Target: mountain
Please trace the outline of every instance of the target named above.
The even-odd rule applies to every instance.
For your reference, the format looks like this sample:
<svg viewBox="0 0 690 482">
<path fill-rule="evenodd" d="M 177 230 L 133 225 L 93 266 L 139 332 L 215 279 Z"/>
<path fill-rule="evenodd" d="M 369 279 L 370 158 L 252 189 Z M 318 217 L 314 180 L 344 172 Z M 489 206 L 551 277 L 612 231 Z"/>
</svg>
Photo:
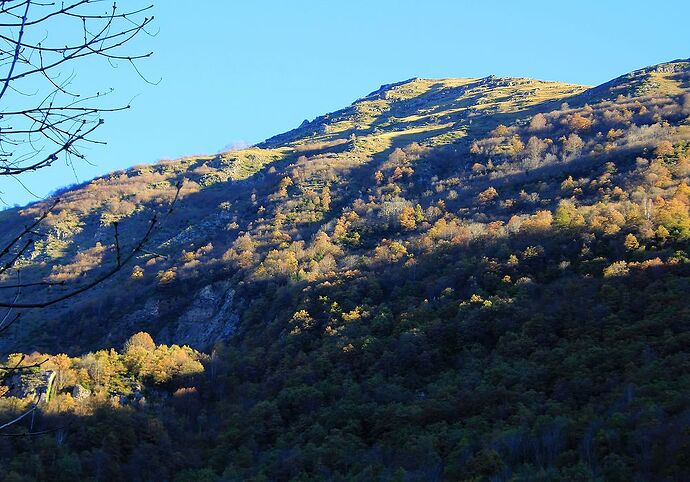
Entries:
<svg viewBox="0 0 690 482">
<path fill-rule="evenodd" d="M 213 430 L 192 418 L 181 420 L 145 413 L 136 417 L 162 417 L 168 444 L 183 444 L 182 432 L 196 444 L 180 463 L 193 474 L 241 480 L 679 480 L 690 471 L 686 454 L 690 444 L 690 309 L 685 296 L 690 283 L 690 60 L 680 60 L 638 70 L 596 87 L 518 78 L 414 79 L 384 86 L 348 106 L 246 149 L 132 167 L 65 190 L 40 203 L 0 213 L 0 244 L 60 200 L 42 225 L 42 235 L 21 261 L 23 282 L 51 282 L 20 293 L 22 300 L 45 299 L 87 282 L 116 264 L 116 241 L 124 252 L 145 237 L 154 213 L 161 213 L 144 250 L 124 269 L 83 296 L 43 309 L 28 310 L 2 341 L 2 351 L 68 353 L 78 368 L 83 352 L 120 346 L 136 332 L 149 332 L 157 343 L 185 345 L 213 354 L 206 362 L 207 378 L 195 381 L 204 417 L 217 417 Z M 151 479 L 171 476 L 162 465 Z"/>
<path fill-rule="evenodd" d="M 258 263 L 271 249 L 286 250 L 303 242 L 302 250 L 313 245 L 315 233 L 332 234 L 333 224 L 348 213 L 360 215 L 365 208 L 378 232 L 356 251 L 361 256 L 386 236 L 418 237 L 419 230 L 395 232 L 394 219 L 406 204 L 435 209 L 442 200 L 459 222 L 507 222 L 510 216 L 532 214 L 540 207 L 554 207 L 564 196 L 555 192 L 516 208 L 499 208 L 522 191 L 539 197 L 533 186 L 537 179 L 552 185 L 551 171 L 576 175 L 600 164 L 635 144 L 639 152 L 668 134 L 659 105 L 638 118 L 629 117 L 640 98 L 679 96 L 687 90 L 687 62 L 679 61 L 637 71 L 595 88 L 517 78 L 447 79 L 415 79 L 383 86 L 344 109 L 315 119 L 248 149 L 211 156 L 190 157 L 116 172 L 59 193 L 60 202 L 45 224 L 45 236 L 37 242 L 21 267 L 24 280 L 63 282 L 70 287 L 114 263 L 114 221 L 119 223 L 122 246 L 135 245 L 151 217 L 173 198 L 177 181 L 185 182 L 174 210 L 147 245 L 148 255 L 137 258 L 137 276 L 130 277 L 132 267 L 80 300 L 28 313 L 24 325 L 4 340 L 6 348 L 59 348 L 76 351 L 122 342 L 136 329 L 146 329 L 166 342 L 186 342 L 202 349 L 229 335 L 248 302 L 231 288 L 236 264 L 223 258 L 236 242 L 252 240 Z M 50 200 L 0 214 L 5 238 L 12 235 L 54 201 Z M 503 192 L 487 213 L 474 202 L 478 190 L 494 186 Z M 561 139 L 573 131 L 586 144 L 570 153 Z M 546 128 L 533 130 L 526 125 L 538 113 L 549 114 Z M 619 106 L 626 110 L 613 119 L 610 103 L 620 95 L 631 96 Z M 610 129 L 628 131 L 645 139 L 608 138 Z M 24 299 L 48 298 L 68 288 L 55 287 L 50 294 L 23 292 Z M 683 113 L 669 119 L 684 136 Z M 327 185 L 332 205 L 325 209 L 320 196 Z M 563 126 L 572 118 L 594 126 Z M 472 171 L 472 165 L 491 162 L 491 167 Z M 500 124 L 508 127 L 501 135 L 490 134 Z M 298 260 L 298 271 L 306 269 L 305 260 Z M 437 213 L 425 220 L 429 224 L 443 214 Z M 514 138 L 522 150 L 512 153 Z M 389 232 L 381 231 L 379 224 L 389 225 Z M 282 196 L 281 182 L 289 183 Z M 373 179 L 379 170 L 385 179 Z M 470 153 L 472 145 L 482 152 Z"/>
</svg>

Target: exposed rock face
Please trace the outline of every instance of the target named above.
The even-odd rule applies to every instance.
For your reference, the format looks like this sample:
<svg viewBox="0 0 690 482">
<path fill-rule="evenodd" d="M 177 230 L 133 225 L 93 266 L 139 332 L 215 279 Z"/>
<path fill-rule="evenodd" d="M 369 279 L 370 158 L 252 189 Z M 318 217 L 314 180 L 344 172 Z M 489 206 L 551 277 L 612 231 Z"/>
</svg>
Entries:
<svg viewBox="0 0 690 482">
<path fill-rule="evenodd" d="M 24 373 L 15 375 L 10 378 L 8 385 L 10 389 L 6 395 L 22 399 L 29 398 L 40 404 L 48 402 L 52 394 L 53 384 L 56 375 L 54 371 L 47 370 L 36 373 Z"/>
<path fill-rule="evenodd" d="M 206 286 L 196 292 L 187 308 L 176 317 L 161 311 L 161 300 L 155 297 L 149 298 L 143 307 L 124 316 L 102 341 L 103 345 L 114 346 L 138 331 L 146 331 L 152 334 L 157 343 L 187 345 L 202 351 L 211 349 L 216 342 L 230 338 L 241 314 L 242 304 L 236 297 L 231 282 L 221 281 Z"/>
<path fill-rule="evenodd" d="M 220 340 L 227 339 L 231 336 L 239 319 L 239 309 L 238 303 L 235 299 L 235 293 L 230 282 L 222 281 L 206 286 L 197 292 L 192 303 L 178 319 L 176 323 L 168 324 L 155 338 L 159 343 L 176 344 L 185 344 L 197 349 L 204 350 L 211 348 L 214 343 Z"/>
</svg>

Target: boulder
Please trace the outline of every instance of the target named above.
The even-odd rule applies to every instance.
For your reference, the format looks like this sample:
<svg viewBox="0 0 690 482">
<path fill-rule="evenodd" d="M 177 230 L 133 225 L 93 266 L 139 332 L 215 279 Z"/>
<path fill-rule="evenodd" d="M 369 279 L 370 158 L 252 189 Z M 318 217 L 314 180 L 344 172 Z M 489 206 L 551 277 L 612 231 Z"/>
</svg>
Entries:
<svg viewBox="0 0 690 482">
<path fill-rule="evenodd" d="M 78 384 L 73 388 L 72 392 L 72 396 L 75 400 L 80 401 L 87 399 L 91 394 L 90 390 Z"/>
</svg>

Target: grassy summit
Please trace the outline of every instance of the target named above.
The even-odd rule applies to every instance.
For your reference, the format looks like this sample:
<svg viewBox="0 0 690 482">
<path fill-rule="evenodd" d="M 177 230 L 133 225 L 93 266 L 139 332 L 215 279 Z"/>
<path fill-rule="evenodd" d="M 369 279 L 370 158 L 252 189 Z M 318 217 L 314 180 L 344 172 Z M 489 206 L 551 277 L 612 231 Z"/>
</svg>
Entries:
<svg viewBox="0 0 690 482">
<path fill-rule="evenodd" d="M 267 140 L 260 146 L 302 146 L 306 143 L 332 142 L 347 139 L 353 136 L 375 139 L 380 138 L 413 138 L 423 140 L 436 136 L 438 131 L 462 137 L 472 122 L 484 120 L 488 114 L 524 114 L 533 106 L 583 92 L 586 88 L 582 86 L 520 78 L 500 78 L 489 77 L 482 79 L 414 79 L 396 84 L 386 85 L 357 101 L 349 107 L 304 123 L 298 128 Z"/>
</svg>

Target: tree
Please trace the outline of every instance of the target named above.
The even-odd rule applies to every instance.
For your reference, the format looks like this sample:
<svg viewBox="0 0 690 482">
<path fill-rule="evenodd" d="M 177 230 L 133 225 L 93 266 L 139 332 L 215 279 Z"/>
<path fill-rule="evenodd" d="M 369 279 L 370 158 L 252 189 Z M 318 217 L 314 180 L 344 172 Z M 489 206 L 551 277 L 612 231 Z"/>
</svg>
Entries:
<svg viewBox="0 0 690 482">
<path fill-rule="evenodd" d="M 577 208 L 573 202 L 566 200 L 562 200 L 556 210 L 553 221 L 557 226 L 565 228 L 581 226 L 585 225 L 585 220 L 582 214 L 578 212 Z"/>
<path fill-rule="evenodd" d="M 503 124 L 499 124 L 491 133 L 493 137 L 503 137 L 507 136 L 510 132 L 509 128 Z"/>
<path fill-rule="evenodd" d="M 491 201 L 498 197 L 498 193 L 496 189 L 493 187 L 489 187 L 483 191 L 478 194 L 477 197 L 478 201 L 484 203 Z"/>
<path fill-rule="evenodd" d="M 564 159 L 568 160 L 579 156 L 584 146 L 583 140 L 575 133 L 571 133 L 564 141 L 563 147 L 564 153 Z"/>
<path fill-rule="evenodd" d="M 46 368 L 51 368 L 56 374 L 55 380 L 56 388 L 59 390 L 75 383 L 76 377 L 72 370 L 72 361 L 66 354 L 59 354 L 50 358 L 46 365 Z"/>
<path fill-rule="evenodd" d="M 137 265 L 135 265 L 132 270 L 131 275 L 130 273 L 130 278 L 134 280 L 141 279 L 144 277 L 145 273 L 144 269 Z"/>
<path fill-rule="evenodd" d="M 674 154 L 674 148 L 671 142 L 667 140 L 663 140 L 655 147 L 654 153 L 657 157 L 661 157 L 670 156 Z"/>
<path fill-rule="evenodd" d="M 523 151 L 525 147 L 524 143 L 522 141 L 519 136 L 515 135 L 511 139 L 509 144 L 510 146 L 511 151 L 513 155 L 516 155 Z"/>
<path fill-rule="evenodd" d="M 125 353 L 135 349 L 140 348 L 147 351 L 153 351 L 156 347 L 156 345 L 150 334 L 143 332 L 138 332 L 130 337 L 124 344 L 124 351 Z"/>
<path fill-rule="evenodd" d="M 277 193 L 279 197 L 287 197 L 288 193 L 288 187 L 292 186 L 294 184 L 292 180 L 289 176 L 284 176 L 281 180 L 279 184 L 278 193 Z"/>
<path fill-rule="evenodd" d="M 81 149 L 86 145 L 100 142 L 91 137 L 95 130 L 104 123 L 103 114 L 128 109 L 129 105 L 117 107 L 104 105 L 103 100 L 109 92 L 80 92 L 71 86 L 79 68 L 94 60 L 102 60 L 112 66 L 117 62 L 129 64 L 137 75 L 141 75 L 136 62 L 149 57 L 152 53 L 130 53 L 126 49 L 138 36 L 150 34 L 147 30 L 154 18 L 145 15 L 151 10 L 152 4 L 120 12 L 116 2 L 105 14 L 98 0 L 73 0 L 69 2 L 39 2 L 35 0 L 7 0 L 0 3 L 0 61 L 0 104 L 2 108 L 0 119 L 0 176 L 18 178 L 27 173 L 47 168 L 62 159 L 70 166 L 74 159 L 85 159 Z M 57 294 L 22 302 L 22 290 L 28 286 L 20 281 L 18 263 L 41 234 L 40 227 L 59 205 L 60 199 L 54 198 L 45 203 L 45 209 L 25 229 L 13 236 L 5 246 L 0 248 L 0 275 L 16 272 L 17 283 L 2 288 L 15 288 L 17 292 L 11 301 L 0 300 L 0 308 L 25 309 L 45 307 L 83 293 L 118 272 L 122 266 L 139 254 L 160 220 L 153 214 L 149 228 L 141 239 L 129 250 L 123 250 L 120 244 L 117 221 L 113 225 L 115 267 L 78 287 L 68 286 L 62 280 L 37 283 L 49 287 L 67 287 Z M 0 333 L 20 318 L 18 312 L 14 317 L 0 317 Z M 60 37 L 53 36 L 53 30 L 61 32 Z M 179 194 L 180 184 L 170 209 Z"/>
<path fill-rule="evenodd" d="M 425 217 L 423 210 L 420 204 L 416 204 L 414 209 L 415 215 L 415 221 L 420 222 L 424 221 Z"/>
<path fill-rule="evenodd" d="M 585 117 L 579 113 L 575 113 L 568 121 L 570 128 L 576 131 L 583 131 L 587 130 L 591 127 L 593 122 L 591 118 Z"/>
<path fill-rule="evenodd" d="M 611 264 L 604 269 L 603 272 L 604 277 L 618 277 L 627 275 L 629 272 L 628 264 L 624 261 L 616 261 Z"/>
<path fill-rule="evenodd" d="M 561 184 L 560 186 L 562 191 L 566 192 L 570 192 L 574 190 L 577 186 L 572 176 L 573 175 L 569 175 Z"/>
<path fill-rule="evenodd" d="M 398 218 L 401 227 L 406 230 L 414 230 L 416 227 L 416 221 L 415 210 L 409 206 L 404 206 Z"/>
<path fill-rule="evenodd" d="M 40 2 L 36 0 L 5 0 L 0 3 L 0 23 L 2 43 L 0 47 L 0 63 L 2 71 L 0 94 L 2 117 L 0 121 L 0 176 L 15 176 L 49 167 L 62 158 L 69 164 L 75 158 L 84 159 L 81 149 L 84 145 L 97 142 L 90 136 L 103 122 L 103 113 L 129 109 L 128 105 L 117 107 L 103 105 L 102 100 L 110 91 L 80 92 L 73 90 L 74 71 L 94 59 L 99 58 L 105 62 L 126 62 L 138 73 L 136 61 L 152 56 L 152 52 L 131 53 L 124 50 L 134 38 L 146 33 L 154 17 L 144 16 L 153 6 L 148 6 L 120 12 L 115 2 L 109 12 L 102 11 L 102 3 L 96 0 L 74 0 L 67 2 Z M 21 95 L 22 92 L 35 92 L 35 95 Z M 53 34 L 53 29 L 60 32 L 59 38 Z"/>
<path fill-rule="evenodd" d="M 327 184 L 323 189 L 321 197 L 321 203 L 323 210 L 327 212 L 330 210 L 331 200 L 330 188 Z"/>
<path fill-rule="evenodd" d="M 530 159 L 534 161 L 540 161 L 541 157 L 544 152 L 548 148 L 548 144 L 544 141 L 535 136 L 531 136 L 528 141 L 525 150 L 525 155 Z"/>
<path fill-rule="evenodd" d="M 543 113 L 539 113 L 532 117 L 529 126 L 529 130 L 533 132 L 538 132 L 546 129 L 547 125 L 547 120 Z"/>
<path fill-rule="evenodd" d="M 476 174 L 481 174 L 485 172 L 486 170 L 486 166 L 480 163 L 474 163 L 471 168 L 473 173 Z"/>
<path fill-rule="evenodd" d="M 256 252 L 256 245 L 253 239 L 248 233 L 244 233 L 235 240 L 232 247 L 223 255 L 223 260 L 235 263 L 239 268 L 246 269 L 250 267 L 254 263 Z"/>
<path fill-rule="evenodd" d="M 624 244 L 625 248 L 630 251 L 633 251 L 639 248 L 640 246 L 639 242 L 635 236 L 631 233 L 625 237 Z"/>
</svg>

